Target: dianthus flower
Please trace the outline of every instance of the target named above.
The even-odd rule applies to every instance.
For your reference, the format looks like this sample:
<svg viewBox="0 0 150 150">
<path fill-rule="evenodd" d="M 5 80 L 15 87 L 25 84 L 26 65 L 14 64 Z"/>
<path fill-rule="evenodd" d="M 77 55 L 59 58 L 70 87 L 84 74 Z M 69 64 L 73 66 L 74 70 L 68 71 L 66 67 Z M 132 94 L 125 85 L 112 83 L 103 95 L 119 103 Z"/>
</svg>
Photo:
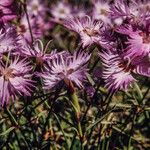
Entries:
<svg viewBox="0 0 150 150">
<path fill-rule="evenodd" d="M 16 49 L 18 45 L 18 43 L 17 43 L 19 39 L 18 38 L 16 31 L 14 27 L 6 27 L 6 29 L 1 29 L 0 32 L 0 54 L 4 54 L 3 53 L 12 51 Z"/>
<path fill-rule="evenodd" d="M 48 9 L 44 4 L 43 1 L 39 0 L 31 0 L 33 1 L 29 0 L 27 2 L 27 10 L 29 14 L 33 16 L 37 16 L 38 18 L 38 14 L 40 16 L 45 16 L 46 13 Z"/>
<path fill-rule="evenodd" d="M 140 57 L 135 57 L 137 58 L 132 60 L 129 58 L 124 58 L 123 55 L 120 55 L 116 53 L 109 51 L 105 52 L 101 52 L 100 55 L 101 58 L 103 63 L 103 78 L 105 79 L 106 85 L 109 91 L 113 92 L 119 90 L 127 90 L 128 86 L 129 86 L 134 82 L 136 81 L 132 74 L 137 74 L 145 76 L 150 77 L 150 63 L 147 57 L 142 58 Z"/>
<path fill-rule="evenodd" d="M 31 37 L 31 32 L 33 33 L 32 34 L 35 39 L 41 38 L 43 34 L 39 27 L 37 23 L 37 18 L 35 17 L 33 17 L 29 15 L 29 17 L 31 29 L 32 30 L 30 33 L 30 31 L 28 22 L 25 13 L 21 18 L 19 25 L 17 27 L 17 31 L 19 35 L 23 37 L 26 41 L 30 43 L 32 41 Z"/>
<path fill-rule="evenodd" d="M 119 27 L 118 32 L 129 36 L 129 37 L 126 43 L 128 45 L 126 49 L 127 50 L 126 55 L 128 57 L 133 57 L 140 56 L 142 57 L 148 55 L 150 52 L 150 35 L 149 31 L 138 29 L 138 28 L 134 31 L 132 27 L 133 26 L 127 25 L 129 26 L 125 26 Z"/>
<path fill-rule="evenodd" d="M 21 52 L 20 52 L 22 56 L 31 57 L 36 59 L 36 63 L 39 65 L 43 65 L 44 62 L 48 62 L 47 61 L 52 59 L 58 55 L 59 53 L 56 52 L 56 50 L 54 50 L 49 53 L 47 52 L 48 48 L 49 45 L 51 41 L 50 40 L 44 48 L 44 46 L 41 40 L 36 40 L 33 45 L 33 47 L 28 44 L 29 43 L 24 43 L 23 47 L 21 48 Z"/>
<path fill-rule="evenodd" d="M 65 21 L 64 25 L 69 29 L 76 32 L 80 35 L 81 39 L 81 43 L 83 44 L 83 47 L 85 47 L 94 43 L 99 43 L 101 40 L 100 31 L 103 26 L 103 23 L 102 22 L 97 20 L 97 21 L 92 18 L 89 16 L 85 16 L 80 18 L 78 17 L 70 18 L 66 20 Z"/>
<path fill-rule="evenodd" d="M 67 53 L 63 53 L 59 55 L 55 58 L 50 61 L 48 67 L 45 67 L 45 69 L 42 74 L 38 74 L 42 77 L 44 83 L 44 87 L 45 89 L 49 89 L 53 87 L 59 82 L 63 80 L 67 85 L 71 82 L 70 81 L 74 83 L 79 87 L 83 87 L 83 86 L 82 82 L 84 81 L 86 77 L 87 67 L 86 65 L 89 59 L 90 59 L 90 55 L 86 53 L 82 52 L 76 52 L 72 55 Z"/>
<path fill-rule="evenodd" d="M 93 8 L 93 13 L 92 11 L 93 18 L 96 18 L 94 19 L 100 20 L 104 22 L 104 24 L 110 24 L 111 22 L 109 15 L 110 10 L 110 6 L 108 1 L 100 0 L 95 0 L 93 3 L 94 7 Z"/>
<path fill-rule="evenodd" d="M 59 2 L 56 4 L 51 6 L 50 12 L 53 18 L 52 20 L 56 22 L 57 22 L 61 21 L 65 19 L 71 15 L 71 6 L 69 4 L 62 1 L 60 2 Z"/>
<path fill-rule="evenodd" d="M 32 68 L 29 64 L 29 61 L 25 60 L 26 59 L 19 60 L 19 56 L 12 61 L 12 59 L 9 65 L 8 64 L 6 61 L 6 66 L 2 61 L 0 64 L 0 105 L 4 106 L 3 105 L 8 103 L 10 99 L 14 100 L 18 95 L 29 96 L 31 95 L 31 89 L 33 86 L 33 82 L 30 78 L 31 76 L 32 75 L 28 73 L 30 72 Z"/>
<path fill-rule="evenodd" d="M 143 19 L 149 19 L 150 15 L 150 2 L 146 1 L 137 0 L 135 1 L 136 0 L 128 1 L 122 0 L 118 0 L 113 2 L 115 3 L 112 5 L 111 6 L 111 16 L 110 14 L 111 18 L 115 21 L 113 22 L 117 22 L 119 21 L 120 23 L 124 21 L 125 19 L 125 21 L 133 24 L 134 23 L 138 23 L 138 24 L 143 22 Z"/>
</svg>

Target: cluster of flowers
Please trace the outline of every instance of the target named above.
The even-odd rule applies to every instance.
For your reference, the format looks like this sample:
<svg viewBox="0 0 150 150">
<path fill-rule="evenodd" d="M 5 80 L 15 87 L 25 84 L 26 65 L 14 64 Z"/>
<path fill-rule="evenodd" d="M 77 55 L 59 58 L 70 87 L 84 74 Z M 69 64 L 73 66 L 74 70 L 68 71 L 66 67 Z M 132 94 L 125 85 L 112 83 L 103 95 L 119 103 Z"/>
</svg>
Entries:
<svg viewBox="0 0 150 150">
<path fill-rule="evenodd" d="M 91 15 L 87 15 L 83 17 L 78 17 L 70 18 L 65 20 L 64 24 L 67 28 L 76 32 L 80 35 L 83 47 L 85 47 L 95 43 L 101 46 L 99 54 L 101 60 L 103 64 L 103 77 L 106 83 L 106 86 L 111 93 L 118 90 L 125 90 L 135 81 L 134 74 L 137 74 L 145 76 L 150 77 L 150 60 L 149 62 L 150 47 L 150 2 L 146 1 L 129 1 L 129 2 L 122 0 L 111 2 L 100 0 L 96 0 L 93 4 Z"/>
<path fill-rule="evenodd" d="M 83 82 L 86 78 L 86 74 L 88 71 L 87 65 L 92 55 L 84 51 L 85 48 L 93 44 L 98 45 L 100 49 L 98 54 L 103 65 L 103 77 L 106 83 L 106 86 L 111 93 L 118 90 L 125 90 L 136 80 L 132 74 L 138 74 L 150 77 L 150 64 L 149 60 L 150 46 L 150 27 L 149 23 L 150 13 L 150 3 L 147 1 L 136 1 L 128 2 L 121 0 L 113 1 L 93 0 L 91 3 L 91 7 L 88 12 L 83 9 L 78 9 L 65 2 L 59 2 L 48 9 L 47 5 L 40 0 L 27 1 L 27 5 L 23 4 L 24 13 L 19 16 L 12 11 L 17 3 L 13 0 L 6 0 L 0 3 L 0 20 L 1 24 L 0 29 L 0 104 L 2 105 L 7 104 L 10 99 L 14 100 L 19 95 L 30 96 L 37 83 L 34 79 L 34 75 L 42 79 L 44 88 L 48 90 L 52 88 L 62 80 L 69 86 L 70 82 L 80 88 L 83 87 Z M 76 32 L 80 35 L 82 48 L 81 50 L 76 51 L 72 54 L 66 51 L 58 52 L 54 50 L 50 52 L 48 50 L 49 43 L 44 47 L 42 41 L 37 39 L 46 35 L 48 30 L 54 27 L 57 22 L 70 30 Z M 19 19 L 19 23 L 10 22 L 15 18 Z M 34 43 L 32 43 L 34 37 Z"/>
</svg>

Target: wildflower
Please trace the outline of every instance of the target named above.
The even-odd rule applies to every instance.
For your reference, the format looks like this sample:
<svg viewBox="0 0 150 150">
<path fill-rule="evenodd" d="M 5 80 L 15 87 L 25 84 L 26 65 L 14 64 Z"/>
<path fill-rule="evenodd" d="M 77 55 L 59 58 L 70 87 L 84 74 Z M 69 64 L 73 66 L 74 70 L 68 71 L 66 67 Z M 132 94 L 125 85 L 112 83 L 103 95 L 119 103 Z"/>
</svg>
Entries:
<svg viewBox="0 0 150 150">
<path fill-rule="evenodd" d="M 103 21 L 105 24 L 111 24 L 111 21 L 109 17 L 110 7 L 108 2 L 106 0 L 106 2 L 103 0 L 95 0 L 93 4 L 94 5 L 93 10 L 93 18 L 95 18 L 95 19 Z"/>
<path fill-rule="evenodd" d="M 48 67 L 45 67 L 45 72 L 44 70 L 42 74 L 38 74 L 42 77 L 44 83 L 44 87 L 45 89 L 49 89 L 53 87 L 59 82 L 63 80 L 68 86 L 69 86 L 70 81 L 74 83 L 79 87 L 83 87 L 82 83 L 85 79 L 86 78 L 85 73 L 86 75 L 87 69 L 86 64 L 90 58 L 90 55 L 86 53 L 82 52 L 76 52 L 72 55 L 71 55 L 67 53 L 63 53 L 59 55 L 55 58 L 50 61 Z"/>
<path fill-rule="evenodd" d="M 44 65 L 42 64 L 48 60 L 52 59 L 57 56 L 58 53 L 56 53 L 56 50 L 52 51 L 51 53 L 47 53 L 47 50 L 49 45 L 51 41 L 50 40 L 44 48 L 44 46 L 41 40 L 36 40 L 32 48 L 28 43 L 27 45 L 27 43 L 23 45 L 23 48 L 21 50 L 21 55 L 29 57 L 34 57 L 36 59 L 36 63 L 39 65 Z"/>
<path fill-rule="evenodd" d="M 15 58 L 13 62 L 11 59 L 10 65 L 5 64 L 1 62 L 0 67 L 0 103 L 3 107 L 3 105 L 8 103 L 10 99 L 14 100 L 18 95 L 22 95 L 29 96 L 31 95 L 31 89 L 33 86 L 33 82 L 34 81 L 30 80 L 31 75 L 28 73 L 30 72 L 32 68 L 29 64 L 29 61 L 25 60 L 26 59 L 19 60 L 19 56 L 18 58 Z"/>
<path fill-rule="evenodd" d="M 150 3 L 148 1 L 144 1 L 138 0 L 137 1 L 133 0 L 128 2 L 124 0 L 117 0 L 119 1 L 115 1 L 113 5 L 112 4 L 110 10 L 111 10 L 110 14 L 111 18 L 115 21 L 118 21 L 119 18 L 119 22 L 123 22 L 125 19 L 125 21 L 133 24 L 134 23 L 138 23 L 138 24 L 143 22 L 143 20 L 145 20 L 149 19 L 150 15 L 149 11 L 150 9 Z"/>
<path fill-rule="evenodd" d="M 23 37 L 26 41 L 30 43 L 32 40 L 31 38 L 31 34 L 28 22 L 25 13 L 21 18 L 20 22 L 17 27 L 17 31 L 19 35 Z M 41 38 L 43 34 L 36 22 L 36 19 L 38 19 L 29 15 L 30 24 L 33 37 L 36 39 Z"/>
<path fill-rule="evenodd" d="M 3 53 L 12 51 L 16 49 L 18 45 L 18 43 L 17 43 L 19 39 L 18 38 L 16 31 L 14 27 L 8 27 L 10 26 L 6 27 L 6 29 L 1 29 L 0 32 L 0 54 L 4 54 Z"/>
<path fill-rule="evenodd" d="M 30 15 L 36 16 L 40 15 L 38 16 L 45 16 L 47 11 L 48 10 L 44 4 L 41 0 L 33 0 L 31 1 L 27 1 L 28 5 L 27 3 L 27 10 L 29 14 L 30 12 Z"/>
<path fill-rule="evenodd" d="M 126 44 L 128 44 L 126 55 L 128 57 L 133 57 L 140 56 L 142 57 L 148 55 L 150 52 L 150 38 L 149 31 L 138 29 L 138 28 L 134 31 L 132 27 L 133 26 L 128 25 L 128 26 L 119 27 L 117 31 L 121 33 L 129 36 L 128 40 L 127 40 Z"/>
<path fill-rule="evenodd" d="M 101 58 L 103 63 L 103 78 L 104 78 L 106 83 L 106 87 L 112 92 L 120 90 L 127 90 L 128 86 L 131 86 L 132 83 L 136 81 L 132 74 L 137 74 L 145 76 L 150 77 L 150 63 L 148 59 L 146 58 L 136 57 L 138 58 L 131 60 L 129 57 L 128 59 L 123 57 L 123 55 L 118 54 L 115 52 L 108 51 L 106 52 L 101 52 L 100 55 Z"/>
<path fill-rule="evenodd" d="M 97 21 L 92 18 L 89 16 L 85 16 L 80 18 L 78 17 L 70 18 L 66 20 L 65 21 L 64 25 L 69 29 L 76 32 L 80 35 L 81 39 L 81 43 L 83 44 L 83 47 L 90 45 L 94 43 L 99 43 L 99 42 L 101 39 L 100 35 L 100 31 L 103 26 L 102 27 L 103 23 L 101 21 Z"/>
<path fill-rule="evenodd" d="M 69 4 L 64 2 L 59 2 L 56 4 L 51 6 L 50 12 L 53 17 L 53 21 L 58 22 L 61 20 L 63 20 L 70 16 L 71 14 L 71 8 Z"/>
<path fill-rule="evenodd" d="M 22 37 L 26 39 L 26 41 L 30 43 L 32 40 L 31 36 L 31 32 L 34 39 L 38 39 L 41 38 L 48 33 L 49 29 L 51 29 L 53 27 L 53 23 L 48 21 L 47 15 L 48 9 L 44 3 L 40 0 L 33 0 L 31 1 L 27 1 L 27 6 L 28 16 L 30 24 L 30 29 L 29 27 L 29 23 L 28 23 L 26 14 L 23 14 L 21 18 L 18 27 L 17 25 L 18 32 Z"/>
</svg>

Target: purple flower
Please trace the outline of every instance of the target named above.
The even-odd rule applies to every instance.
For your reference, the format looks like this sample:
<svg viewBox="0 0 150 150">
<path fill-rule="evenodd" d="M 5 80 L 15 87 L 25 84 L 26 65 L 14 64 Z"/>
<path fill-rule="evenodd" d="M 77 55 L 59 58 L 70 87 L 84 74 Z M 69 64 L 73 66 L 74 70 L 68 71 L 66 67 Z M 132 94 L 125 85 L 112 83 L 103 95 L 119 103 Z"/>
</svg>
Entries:
<svg viewBox="0 0 150 150">
<path fill-rule="evenodd" d="M 17 27 L 18 34 L 22 36 L 27 42 L 31 42 L 31 35 L 29 27 L 25 13 L 21 18 L 19 25 Z M 43 34 L 38 25 L 36 21 L 38 19 L 35 17 L 31 17 L 29 14 L 29 18 L 32 32 L 33 36 L 35 39 L 40 38 L 41 38 Z"/>
<path fill-rule="evenodd" d="M 15 58 L 13 62 L 11 59 L 10 65 L 5 64 L 1 62 L 0 67 L 0 105 L 4 106 L 3 105 L 8 103 L 10 99 L 14 100 L 17 96 L 18 95 L 23 95 L 30 96 L 32 91 L 31 88 L 35 86 L 33 86 L 33 82 L 30 78 L 31 76 L 32 75 L 28 73 L 30 72 L 32 68 L 29 64 L 29 61 L 25 60 L 26 59 L 19 60 L 19 56 L 18 58 Z"/>
<path fill-rule="evenodd" d="M 50 29 L 52 28 L 54 24 L 51 22 L 50 22 L 48 17 L 47 16 L 48 9 L 45 4 L 45 3 L 40 0 L 33 0 L 31 1 L 27 1 L 27 8 L 29 20 L 33 37 L 34 39 L 38 39 L 41 38 L 49 32 L 49 28 Z M 18 26 L 18 33 L 24 37 L 22 38 L 25 38 L 27 42 L 31 42 L 32 41 L 29 26 L 27 19 L 26 14 L 23 14 L 20 20 L 20 22 Z"/>
<path fill-rule="evenodd" d="M 39 65 L 43 65 L 43 63 L 48 61 L 49 60 L 54 59 L 52 58 L 58 57 L 56 56 L 60 53 L 56 53 L 56 50 L 52 51 L 50 52 L 52 53 L 48 53 L 47 50 L 49 45 L 51 41 L 50 40 L 44 48 L 44 46 L 41 40 L 36 40 L 34 43 L 33 47 L 32 47 L 28 44 L 27 43 L 23 45 L 23 48 L 21 50 L 21 55 L 23 56 L 30 57 L 34 57 L 36 59 L 36 63 Z"/>
<path fill-rule="evenodd" d="M 100 55 L 101 58 L 103 63 L 103 78 L 105 79 L 106 85 L 109 91 L 114 92 L 112 91 L 123 90 L 127 90 L 128 86 L 137 80 L 132 76 L 133 73 L 138 74 L 145 76 L 150 77 L 150 63 L 148 59 L 146 58 L 144 58 L 138 57 L 132 60 L 129 58 L 124 58 L 123 55 L 120 55 L 115 52 L 111 52 L 109 51 L 107 52 L 101 52 Z"/>
<path fill-rule="evenodd" d="M 71 15 L 71 6 L 67 3 L 60 1 L 62 2 L 58 2 L 58 3 L 54 5 L 54 3 L 51 7 L 50 12 L 53 17 L 53 19 L 52 20 L 56 22 L 57 22 L 61 21 L 65 19 Z"/>
<path fill-rule="evenodd" d="M 98 20 L 100 20 L 104 22 L 106 24 L 111 24 L 111 21 L 109 15 L 110 10 L 110 6 L 108 2 L 103 0 L 95 0 L 93 3 L 94 7 L 93 8 L 93 14 L 92 12 L 93 18 L 94 18 Z"/>
<path fill-rule="evenodd" d="M 45 16 L 45 14 L 48 10 L 48 8 L 44 5 L 43 1 L 39 0 L 31 0 L 33 1 L 29 0 L 28 0 L 27 9 L 27 10 L 30 15 L 39 16 L 37 15 L 41 16 Z"/>
<path fill-rule="evenodd" d="M 126 26 L 120 27 L 119 28 L 117 31 L 121 33 L 129 36 L 128 41 L 125 43 L 128 45 L 126 55 L 128 57 L 133 57 L 140 56 L 142 57 L 148 55 L 150 52 L 150 40 L 149 31 L 145 31 L 140 29 L 136 29 L 136 31 L 133 30 L 132 26 L 128 26 L 130 25 Z"/>
<path fill-rule="evenodd" d="M 83 45 L 83 47 L 90 45 L 94 43 L 99 43 L 101 40 L 100 31 L 102 27 L 103 23 L 101 21 L 97 21 L 92 18 L 89 16 L 85 16 L 81 18 L 78 17 L 70 18 L 66 20 L 65 21 L 64 25 L 69 29 L 78 33 L 79 33 L 79 34 L 81 38 L 81 42 Z"/>
<path fill-rule="evenodd" d="M 79 87 L 83 87 L 82 82 L 85 80 L 86 76 L 87 69 L 86 64 L 90 58 L 90 55 L 86 53 L 82 52 L 76 52 L 72 55 L 71 55 L 67 53 L 63 53 L 59 55 L 55 58 L 50 61 L 48 67 L 45 67 L 45 69 L 42 74 L 38 74 L 42 77 L 44 84 L 44 88 L 46 89 L 50 89 L 56 85 L 59 82 L 63 80 L 68 86 L 69 81 L 71 81 L 74 83 Z"/>
<path fill-rule="evenodd" d="M 114 22 L 122 24 L 123 21 L 126 20 L 126 22 L 133 23 L 138 23 L 138 24 L 143 22 L 143 19 L 149 19 L 150 15 L 150 3 L 147 1 L 135 0 L 137 1 L 133 0 L 128 2 L 124 0 L 117 0 L 117 2 L 116 0 L 112 6 L 111 4 L 111 16 L 114 21 Z"/>
<path fill-rule="evenodd" d="M 0 54 L 4 54 L 2 53 L 13 51 L 16 47 L 17 49 L 17 44 L 18 46 L 17 41 L 19 40 L 15 29 L 14 27 L 8 27 L 10 26 L 6 27 L 6 29 L 1 29 L 0 32 Z"/>
</svg>

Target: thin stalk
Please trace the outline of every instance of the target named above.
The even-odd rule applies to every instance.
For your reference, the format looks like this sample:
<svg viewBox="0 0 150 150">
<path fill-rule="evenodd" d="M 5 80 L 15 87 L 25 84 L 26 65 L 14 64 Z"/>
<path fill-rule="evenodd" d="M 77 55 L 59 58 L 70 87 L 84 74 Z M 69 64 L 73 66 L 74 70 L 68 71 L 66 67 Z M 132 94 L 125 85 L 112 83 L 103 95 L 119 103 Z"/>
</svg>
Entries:
<svg viewBox="0 0 150 150">
<path fill-rule="evenodd" d="M 15 124 L 17 127 L 18 125 L 18 123 L 12 114 L 10 110 L 9 112 L 9 109 L 6 108 L 7 111 L 9 115 Z"/>
<path fill-rule="evenodd" d="M 24 11 L 26 16 L 28 25 L 31 38 L 31 42 L 32 44 L 34 40 L 31 26 L 29 16 L 27 11 L 26 4 L 23 4 Z"/>
<path fill-rule="evenodd" d="M 76 115 L 77 126 L 79 134 L 80 140 L 82 140 L 83 136 L 83 134 L 80 121 L 80 114 L 81 114 L 79 102 L 78 97 L 75 91 L 72 93 L 71 92 L 71 96 L 73 104 L 75 108 L 74 109 L 75 117 Z"/>
<path fill-rule="evenodd" d="M 57 121 L 60 127 L 62 133 L 64 137 L 65 141 L 67 145 L 67 149 L 69 150 L 70 145 L 68 141 L 65 133 L 63 128 L 59 119 L 55 113 L 53 113 L 53 114 Z"/>
</svg>

